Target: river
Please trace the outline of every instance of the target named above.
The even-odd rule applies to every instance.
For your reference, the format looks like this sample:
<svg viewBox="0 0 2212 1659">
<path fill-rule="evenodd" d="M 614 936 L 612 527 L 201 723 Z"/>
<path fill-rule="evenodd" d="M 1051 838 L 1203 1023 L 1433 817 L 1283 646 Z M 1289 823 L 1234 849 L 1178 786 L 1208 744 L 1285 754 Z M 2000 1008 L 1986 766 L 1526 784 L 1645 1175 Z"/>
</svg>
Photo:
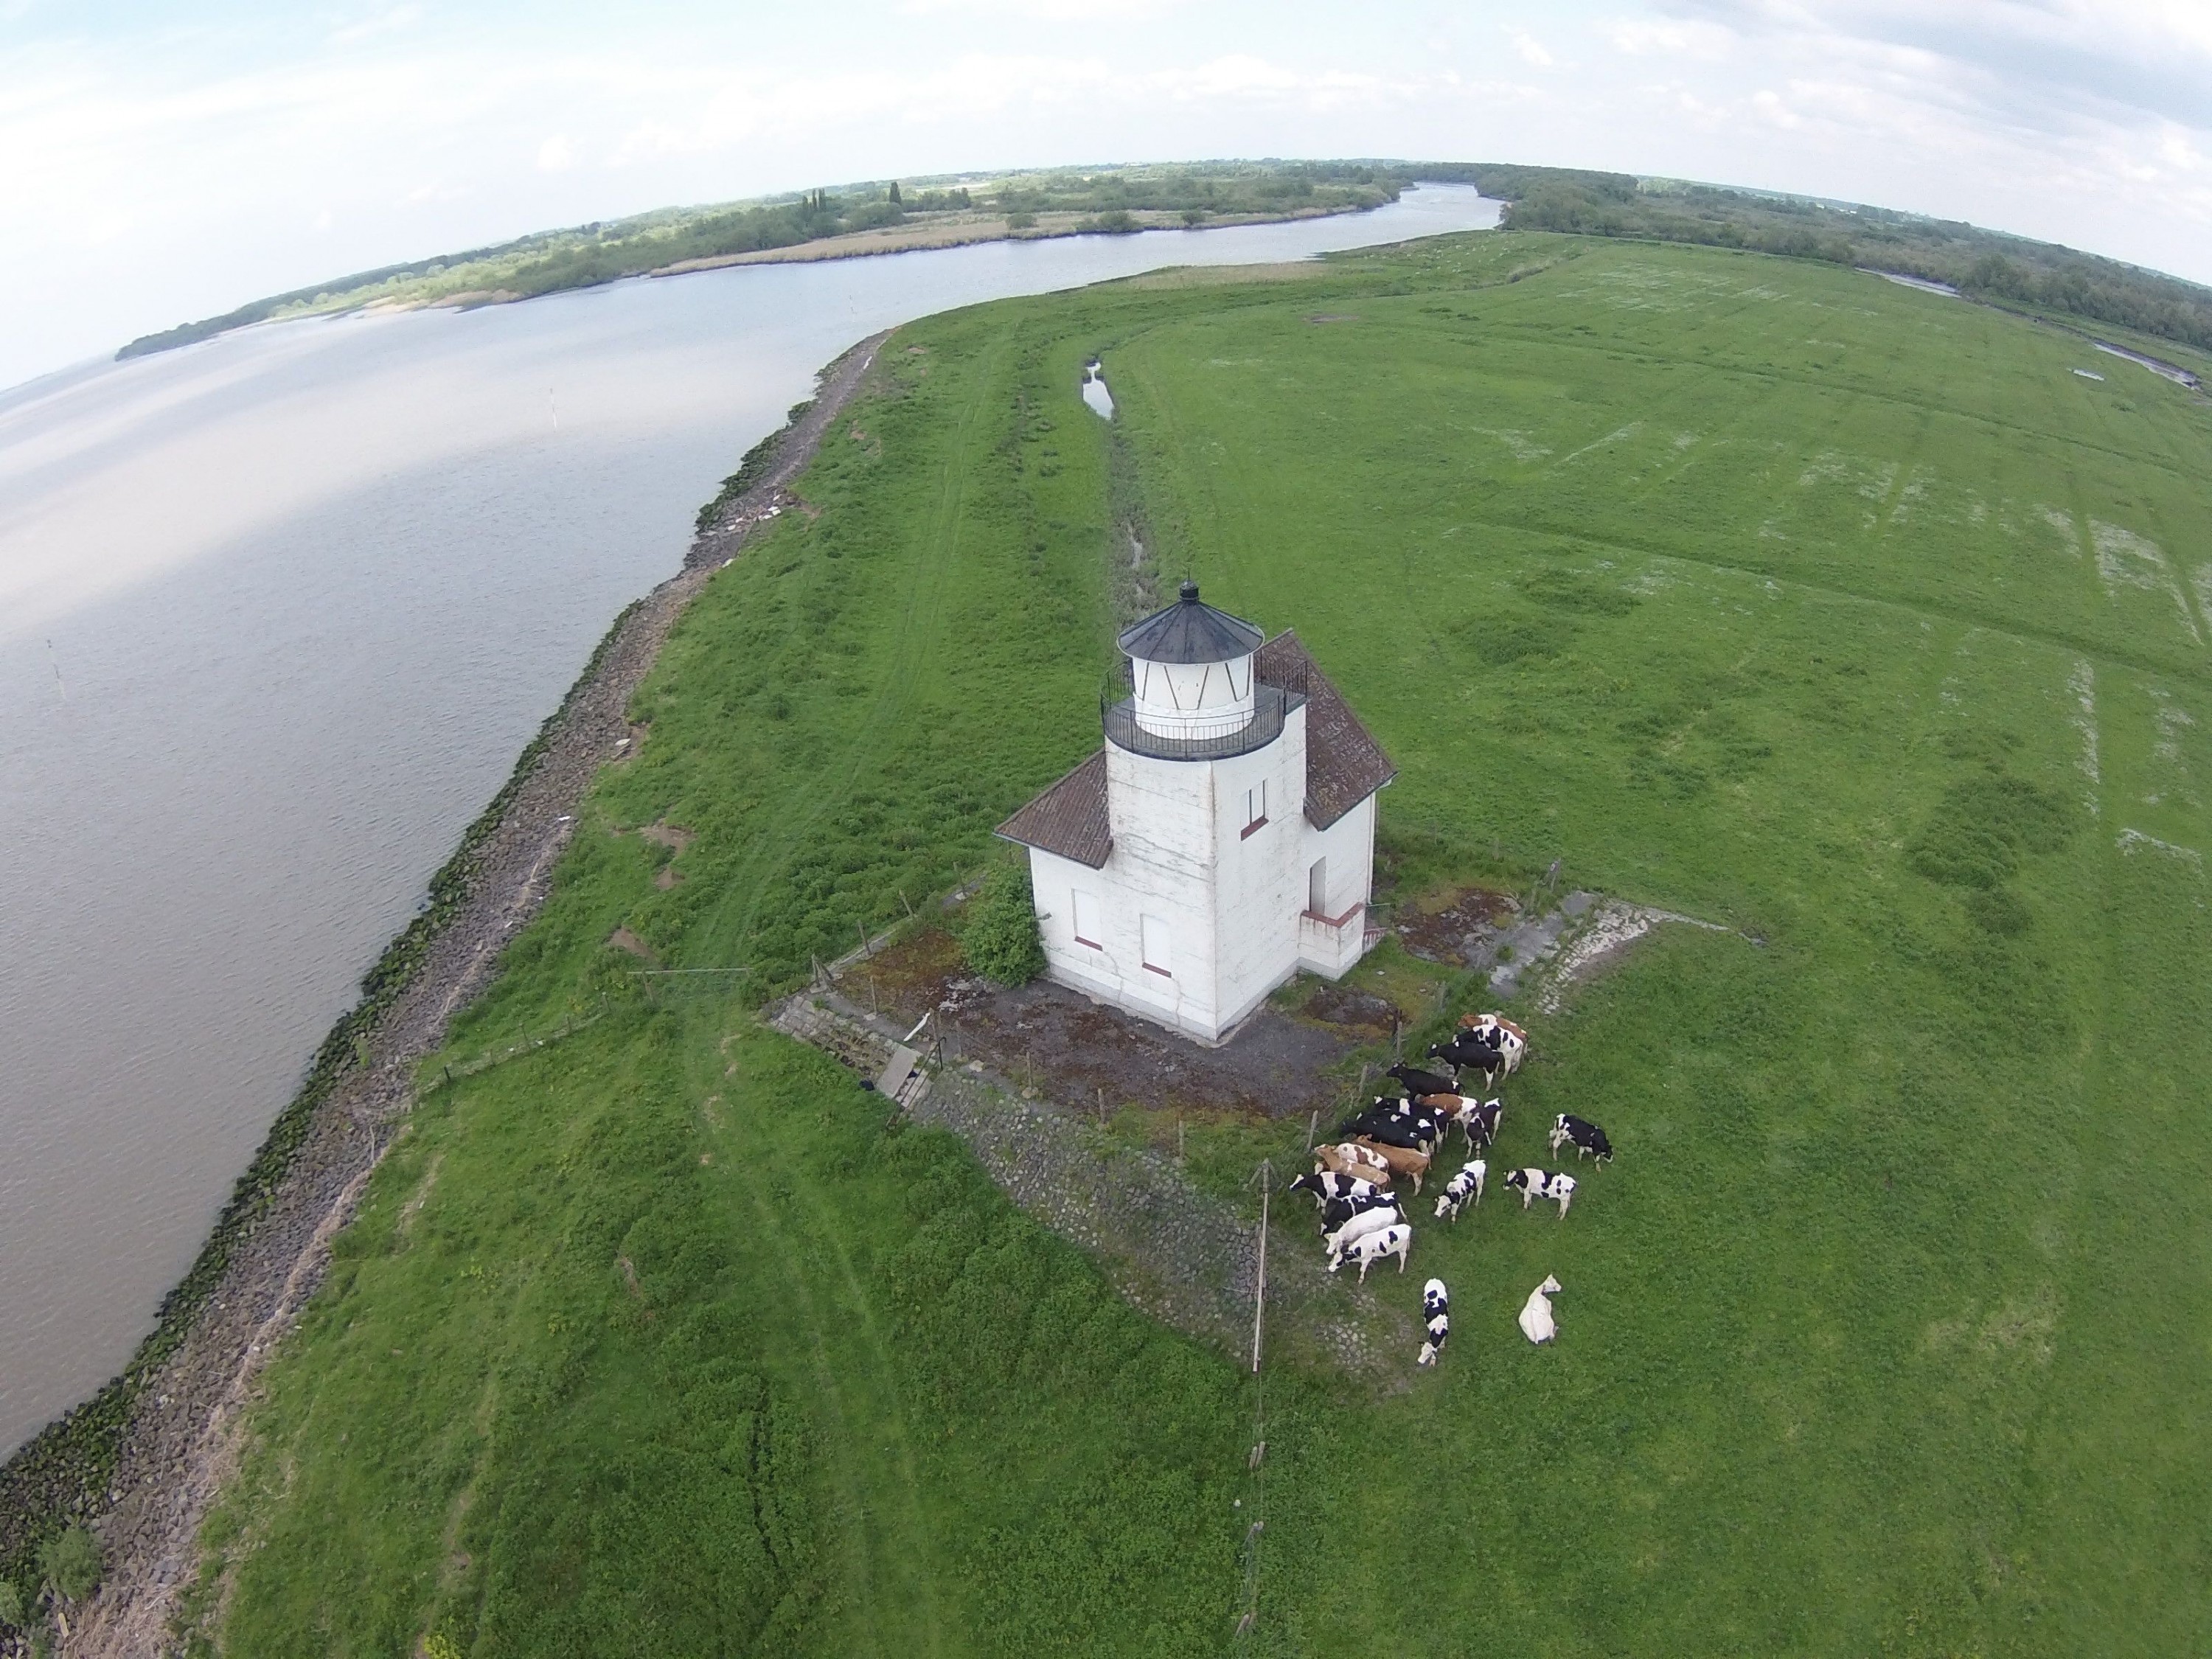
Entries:
<svg viewBox="0 0 2212 1659">
<path fill-rule="evenodd" d="M 1270 262 L 1495 223 L 1499 206 L 1466 187 L 1425 186 L 1373 213 L 1282 224 L 1009 243 L 639 280 L 474 312 L 420 312 L 268 325 L 151 358 L 82 367 L 0 393 L 0 1452 L 99 1385 L 128 1357 L 365 969 L 422 901 L 424 884 L 575 676 L 617 611 L 680 565 L 697 507 L 842 349 L 876 330 L 954 307 L 1182 264 Z"/>
</svg>

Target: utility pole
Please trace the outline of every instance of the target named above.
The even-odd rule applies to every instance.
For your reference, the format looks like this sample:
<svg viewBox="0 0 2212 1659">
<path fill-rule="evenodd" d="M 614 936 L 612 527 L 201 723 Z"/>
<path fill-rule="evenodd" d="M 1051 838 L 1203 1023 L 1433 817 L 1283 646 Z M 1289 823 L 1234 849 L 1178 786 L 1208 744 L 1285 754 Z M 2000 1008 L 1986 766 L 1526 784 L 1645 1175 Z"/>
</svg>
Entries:
<svg viewBox="0 0 2212 1659">
<path fill-rule="evenodd" d="M 1255 1176 L 1262 1191 L 1262 1211 L 1259 1233 L 1251 1370 L 1256 1376 L 1261 1370 L 1267 1263 L 1269 1204 L 1273 1182 L 1271 1161 L 1263 1158 Z"/>
</svg>

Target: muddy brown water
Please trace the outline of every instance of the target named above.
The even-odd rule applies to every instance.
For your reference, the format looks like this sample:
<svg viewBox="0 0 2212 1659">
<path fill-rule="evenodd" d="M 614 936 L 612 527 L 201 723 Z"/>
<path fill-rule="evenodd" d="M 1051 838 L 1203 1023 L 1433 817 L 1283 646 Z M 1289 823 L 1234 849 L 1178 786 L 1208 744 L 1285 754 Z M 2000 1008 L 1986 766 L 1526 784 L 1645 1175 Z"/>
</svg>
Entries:
<svg viewBox="0 0 2212 1659">
<path fill-rule="evenodd" d="M 420 902 L 424 883 L 574 677 L 617 611 L 680 565 L 698 503 L 842 349 L 875 330 L 947 307 L 1184 264 L 1255 264 L 1495 223 L 1498 207 L 1467 189 L 1426 188 L 1373 214 L 1266 226 L 1006 244 L 630 282 L 514 306 L 269 325 L 150 358 L 82 367 L 0 392 L 0 1450 L 95 1387 L 128 1356 L 365 968 Z"/>
</svg>

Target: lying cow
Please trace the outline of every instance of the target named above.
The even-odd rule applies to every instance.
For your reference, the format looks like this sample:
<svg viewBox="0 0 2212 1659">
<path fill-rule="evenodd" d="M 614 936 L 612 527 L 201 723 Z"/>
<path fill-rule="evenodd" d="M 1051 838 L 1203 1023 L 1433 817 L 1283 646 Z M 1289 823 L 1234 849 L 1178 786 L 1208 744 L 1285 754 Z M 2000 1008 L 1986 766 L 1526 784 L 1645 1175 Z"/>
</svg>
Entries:
<svg viewBox="0 0 2212 1659">
<path fill-rule="evenodd" d="M 1412 1231 L 1410 1225 L 1401 1224 L 1391 1226 L 1358 1239 L 1346 1254 L 1331 1261 L 1328 1270 L 1334 1273 L 1347 1260 L 1356 1260 L 1359 1266 L 1361 1280 L 1363 1284 L 1368 1267 L 1376 1261 L 1395 1255 L 1399 1259 L 1399 1271 L 1402 1273 L 1409 1253 Z"/>
<path fill-rule="evenodd" d="M 1324 1237 L 1324 1247 L 1333 1265 L 1363 1238 L 1403 1224 L 1403 1214 L 1394 1206 L 1377 1208 L 1350 1217 L 1336 1230 Z"/>
<path fill-rule="evenodd" d="M 1600 1164 L 1611 1161 L 1613 1148 L 1600 1126 L 1564 1112 L 1556 1117 L 1550 1136 L 1550 1149 L 1555 1157 L 1564 1144 L 1571 1141 L 1577 1146 L 1578 1158 L 1593 1153 Z"/>
<path fill-rule="evenodd" d="M 1426 1339 L 1417 1357 L 1417 1364 L 1428 1367 L 1434 1364 L 1449 1334 L 1448 1289 L 1441 1279 L 1432 1279 L 1425 1285 L 1423 1293 L 1423 1314 Z"/>
<path fill-rule="evenodd" d="M 1455 1221 L 1460 1212 L 1470 1203 L 1479 1204 L 1482 1196 L 1486 1171 L 1486 1164 L 1480 1159 L 1468 1162 L 1446 1186 L 1437 1202 L 1436 1217 Z"/>
<path fill-rule="evenodd" d="M 1562 1288 L 1554 1277 L 1548 1276 L 1531 1294 L 1517 1317 L 1520 1327 L 1532 1344 L 1541 1344 L 1553 1340 L 1556 1335 L 1557 1325 L 1548 1298 Z"/>
<path fill-rule="evenodd" d="M 1352 1141 L 1320 1146 L 1314 1150 L 1319 1172 L 1331 1172 L 1344 1177 L 1360 1179 L 1382 1188 L 1390 1185 L 1394 1173 L 1389 1163 L 1375 1150 Z"/>
<path fill-rule="evenodd" d="M 1509 1171 L 1504 1177 L 1506 1186 L 1522 1191 L 1524 1212 L 1534 1199 L 1540 1198 L 1553 1200 L 1558 1203 L 1559 1218 L 1563 1219 L 1570 1206 L 1576 1186 L 1574 1178 L 1564 1173 L 1549 1174 L 1540 1168 L 1528 1167 Z"/>
<path fill-rule="evenodd" d="M 1414 1194 L 1419 1193 L 1423 1177 L 1430 1165 L 1431 1154 L 1417 1150 L 1391 1146 L 1366 1138 L 1359 1138 L 1348 1144 L 1368 1150 L 1395 1175 L 1411 1176 Z"/>
</svg>

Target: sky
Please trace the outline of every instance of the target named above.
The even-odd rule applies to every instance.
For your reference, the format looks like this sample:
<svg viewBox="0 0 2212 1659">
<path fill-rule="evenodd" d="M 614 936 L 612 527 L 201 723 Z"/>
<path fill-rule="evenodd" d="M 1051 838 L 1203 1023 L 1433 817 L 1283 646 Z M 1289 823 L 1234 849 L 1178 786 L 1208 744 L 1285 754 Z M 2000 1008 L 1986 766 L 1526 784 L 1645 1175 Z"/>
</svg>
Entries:
<svg viewBox="0 0 2212 1659">
<path fill-rule="evenodd" d="M 1222 0 L 844 0 L 826 3 L 440 3 L 438 0 L 205 0 L 186 6 L 113 0 L 0 0 L 0 387 L 106 352 L 132 337 L 351 271 L 647 209 L 867 179 L 1050 165 L 1268 156 L 1507 161 L 1593 167 L 1796 191 L 1970 220 L 2212 282 L 2212 0 L 1479 0 L 1460 4 Z"/>
</svg>

